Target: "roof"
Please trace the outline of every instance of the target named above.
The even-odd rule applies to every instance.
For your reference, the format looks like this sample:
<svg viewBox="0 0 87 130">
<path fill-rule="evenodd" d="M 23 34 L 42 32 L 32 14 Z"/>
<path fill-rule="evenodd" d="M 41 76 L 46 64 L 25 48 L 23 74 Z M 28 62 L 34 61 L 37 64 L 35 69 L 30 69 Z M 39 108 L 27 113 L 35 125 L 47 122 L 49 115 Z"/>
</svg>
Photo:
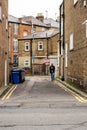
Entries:
<svg viewBox="0 0 87 130">
<path fill-rule="evenodd" d="M 49 30 L 47 31 L 41 32 L 37 32 L 28 36 L 21 38 L 17 39 L 20 40 L 28 40 L 29 39 L 30 40 L 34 38 L 35 39 L 46 38 L 50 38 L 58 34 L 60 32 L 57 30 Z"/>
<path fill-rule="evenodd" d="M 51 18 L 47 18 L 49 19 L 45 18 L 44 21 L 44 22 L 46 25 L 50 25 L 52 27 L 59 28 L 59 22 L 56 21 Z"/>
<path fill-rule="evenodd" d="M 48 27 L 46 24 L 37 19 L 32 16 L 26 16 L 19 18 L 22 19 L 24 21 L 29 22 L 27 23 L 32 23 L 34 25 L 43 26 L 44 27 Z"/>
<path fill-rule="evenodd" d="M 11 15 L 8 16 L 8 21 L 11 22 L 20 23 L 19 18 L 15 17 Z"/>
<path fill-rule="evenodd" d="M 17 23 L 19 24 L 20 23 L 29 25 L 30 23 L 20 19 L 21 18 L 14 17 L 16 16 L 9 15 L 8 18 L 8 22 Z"/>
</svg>

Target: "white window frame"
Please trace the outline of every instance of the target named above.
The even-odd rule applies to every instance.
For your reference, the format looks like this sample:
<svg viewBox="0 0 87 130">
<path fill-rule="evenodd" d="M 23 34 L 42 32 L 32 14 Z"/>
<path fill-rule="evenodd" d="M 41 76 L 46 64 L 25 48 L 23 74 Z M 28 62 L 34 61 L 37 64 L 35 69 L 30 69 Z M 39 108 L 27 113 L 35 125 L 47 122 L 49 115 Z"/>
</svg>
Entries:
<svg viewBox="0 0 87 130">
<path fill-rule="evenodd" d="M 74 6 L 78 1 L 79 0 L 74 0 Z"/>
<path fill-rule="evenodd" d="M 29 60 L 27 59 L 25 60 L 24 61 L 24 67 L 29 67 Z"/>
<path fill-rule="evenodd" d="M 38 43 L 38 51 L 42 51 L 43 49 L 43 42 L 41 41 L 39 42 Z M 41 48 L 41 46 L 42 46 L 42 47 Z"/>
<path fill-rule="evenodd" d="M 46 30 L 43 26 L 42 28 L 42 32 L 44 32 Z"/>
<path fill-rule="evenodd" d="M 30 49 L 30 43 L 29 42 L 25 42 L 25 51 L 29 51 Z"/>
<path fill-rule="evenodd" d="M 68 67 L 68 45 L 69 44 L 65 43 L 65 67 Z"/>
<path fill-rule="evenodd" d="M 14 39 L 14 45 L 13 50 L 14 52 L 18 52 L 18 39 Z"/>
<path fill-rule="evenodd" d="M 70 50 L 73 50 L 74 48 L 74 42 L 73 37 L 73 33 L 71 33 L 70 36 Z"/>
<path fill-rule="evenodd" d="M 14 34 L 17 35 L 18 35 L 18 24 L 16 23 L 14 23 Z"/>
<path fill-rule="evenodd" d="M 2 20 L 2 5 L 0 3 L 0 20 Z"/>
</svg>

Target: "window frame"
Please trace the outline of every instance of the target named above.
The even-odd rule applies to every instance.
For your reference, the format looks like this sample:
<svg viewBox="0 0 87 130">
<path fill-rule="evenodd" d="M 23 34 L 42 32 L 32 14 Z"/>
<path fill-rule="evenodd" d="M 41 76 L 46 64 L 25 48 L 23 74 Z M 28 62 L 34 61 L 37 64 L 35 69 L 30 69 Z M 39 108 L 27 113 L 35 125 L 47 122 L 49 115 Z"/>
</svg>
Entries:
<svg viewBox="0 0 87 130">
<path fill-rule="evenodd" d="M 43 51 L 43 43 L 44 42 L 40 41 L 38 43 L 38 51 Z M 42 46 L 42 47 L 41 48 L 41 46 Z"/>
<path fill-rule="evenodd" d="M 29 67 L 29 60 L 27 59 L 25 60 L 24 61 L 24 67 Z M 26 65 L 26 63 L 27 63 L 27 64 Z"/>
<path fill-rule="evenodd" d="M 29 42 L 25 42 L 25 50 L 26 52 L 30 50 L 30 43 Z M 27 47 L 28 47 L 28 48 L 27 49 Z"/>
<path fill-rule="evenodd" d="M 13 42 L 14 41 L 13 51 L 15 52 L 18 52 L 18 39 L 14 38 Z"/>
<path fill-rule="evenodd" d="M 70 50 L 73 50 L 74 48 L 74 36 L 72 32 L 70 35 L 70 45 L 69 43 L 70 47 L 69 46 Z"/>
<path fill-rule="evenodd" d="M 14 34 L 17 35 L 18 35 L 18 24 L 16 23 L 14 23 Z"/>
</svg>

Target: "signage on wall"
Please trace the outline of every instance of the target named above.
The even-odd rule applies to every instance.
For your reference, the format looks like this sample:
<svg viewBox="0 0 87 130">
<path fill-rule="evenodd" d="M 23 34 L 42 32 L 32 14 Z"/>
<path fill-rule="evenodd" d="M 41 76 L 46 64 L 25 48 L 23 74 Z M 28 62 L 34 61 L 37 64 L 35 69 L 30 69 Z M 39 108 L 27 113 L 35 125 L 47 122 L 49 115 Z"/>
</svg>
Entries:
<svg viewBox="0 0 87 130">
<path fill-rule="evenodd" d="M 50 64 L 50 59 L 45 59 L 45 63 L 46 65 Z"/>
</svg>

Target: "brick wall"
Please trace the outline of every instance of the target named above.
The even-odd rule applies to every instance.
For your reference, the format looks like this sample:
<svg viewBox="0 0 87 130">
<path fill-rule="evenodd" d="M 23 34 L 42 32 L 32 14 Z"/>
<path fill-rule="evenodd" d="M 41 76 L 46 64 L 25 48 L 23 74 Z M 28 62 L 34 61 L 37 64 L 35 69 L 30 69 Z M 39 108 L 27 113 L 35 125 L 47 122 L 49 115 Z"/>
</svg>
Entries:
<svg viewBox="0 0 87 130">
<path fill-rule="evenodd" d="M 69 44 L 68 45 L 68 66 L 69 67 L 65 68 L 65 76 L 67 81 L 71 81 L 79 85 L 80 86 L 85 87 L 86 89 L 87 85 L 87 66 L 86 68 L 87 64 L 87 46 L 86 29 L 86 25 L 82 23 L 84 23 L 84 22 L 87 18 L 87 7 L 84 7 L 80 0 L 76 3 L 76 5 L 73 4 L 73 1 L 69 0 L 65 0 L 64 2 L 65 12 L 65 43 Z M 70 48 L 70 34 L 73 33 L 73 40 L 74 46 L 73 50 L 70 51 L 69 46 Z"/>
<path fill-rule="evenodd" d="M 7 83 L 8 81 L 7 82 L 8 76 L 8 72 L 7 74 L 8 70 L 8 64 L 6 64 L 6 68 L 7 68 L 5 71 L 5 61 L 9 60 L 8 59 L 8 29 L 6 25 L 8 16 L 8 11 L 7 13 L 8 7 L 8 1 L 7 0 L 3 1 L 5 0 L 0 0 L 0 5 L 2 9 L 1 15 L 2 17 L 0 21 L 0 62 L 1 60 L 0 65 L 0 87 L 5 84 L 5 79 Z M 6 80 L 5 77 L 5 72 L 6 74 Z"/>
<path fill-rule="evenodd" d="M 34 60 L 34 64 L 40 65 L 38 64 L 44 64 L 45 60 L 47 57 L 47 51 L 48 53 L 48 57 L 49 59 L 51 55 L 52 56 L 52 60 L 56 55 L 57 58 L 57 51 L 58 47 L 57 44 L 58 38 L 58 34 L 48 39 L 48 42 L 47 39 L 36 39 L 32 40 L 32 55 L 36 58 Z M 24 59 L 27 58 L 25 59 L 30 59 L 31 61 L 31 57 L 30 52 L 31 51 L 30 49 L 27 53 L 24 49 L 24 46 L 25 42 L 29 42 L 31 45 L 31 41 L 29 40 L 19 40 L 19 66 L 24 67 L 23 64 L 24 66 Z M 41 42 L 39 41 L 43 42 L 43 50 L 38 51 L 38 42 Z M 48 47 L 48 52 L 47 50 Z M 29 62 L 31 62 L 30 60 Z M 35 68 L 37 68 L 36 66 Z M 30 64 L 31 66 L 31 63 Z"/>
</svg>

